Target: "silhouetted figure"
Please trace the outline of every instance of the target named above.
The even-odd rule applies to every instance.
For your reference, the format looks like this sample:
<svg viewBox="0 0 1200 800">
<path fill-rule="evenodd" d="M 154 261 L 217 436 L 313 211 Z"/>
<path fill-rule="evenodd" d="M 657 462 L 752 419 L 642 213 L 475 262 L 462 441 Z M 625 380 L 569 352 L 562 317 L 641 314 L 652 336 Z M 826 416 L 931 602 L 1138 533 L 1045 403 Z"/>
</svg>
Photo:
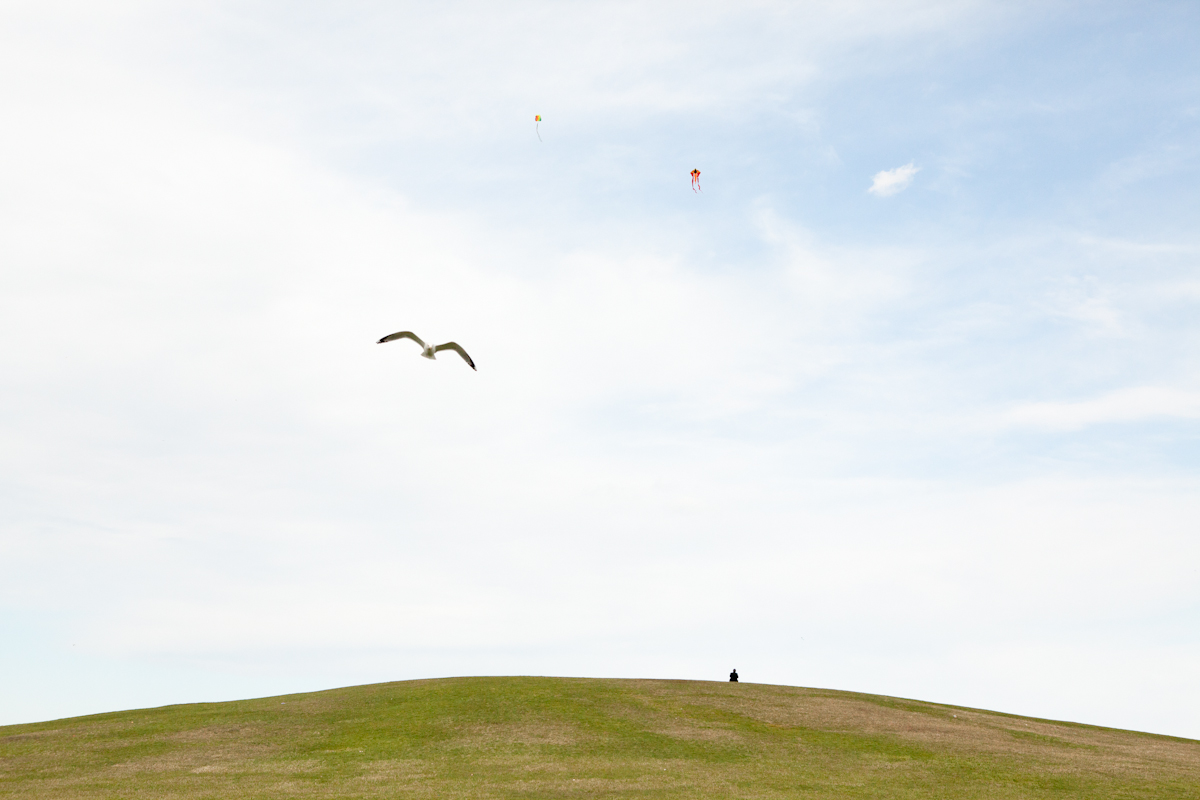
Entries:
<svg viewBox="0 0 1200 800">
<path fill-rule="evenodd" d="M 730 674 L 729 679 L 730 682 L 739 682 L 739 677 L 737 672 L 735 668 Z"/>
</svg>

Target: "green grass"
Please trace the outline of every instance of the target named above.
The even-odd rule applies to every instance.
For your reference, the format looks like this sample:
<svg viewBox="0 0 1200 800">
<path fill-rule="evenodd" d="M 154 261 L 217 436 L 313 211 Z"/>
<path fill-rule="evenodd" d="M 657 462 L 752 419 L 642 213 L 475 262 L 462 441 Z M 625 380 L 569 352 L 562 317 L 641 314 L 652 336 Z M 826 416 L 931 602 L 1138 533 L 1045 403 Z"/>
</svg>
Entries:
<svg viewBox="0 0 1200 800">
<path fill-rule="evenodd" d="M 523 677 L 449 679 L 393 683 L 237 702 L 173 706 L 0 728 L 0 798 L 572 798 L 977 798 L 1200 799 L 1200 742 L 868 695 L 767 685 L 680 681 L 603 680 Z"/>
</svg>

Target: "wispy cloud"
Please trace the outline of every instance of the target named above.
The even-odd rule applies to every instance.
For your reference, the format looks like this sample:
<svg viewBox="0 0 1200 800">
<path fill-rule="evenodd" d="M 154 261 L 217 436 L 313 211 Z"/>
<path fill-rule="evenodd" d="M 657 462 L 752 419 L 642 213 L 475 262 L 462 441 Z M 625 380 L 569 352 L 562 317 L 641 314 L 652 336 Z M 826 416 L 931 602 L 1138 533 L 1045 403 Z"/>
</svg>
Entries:
<svg viewBox="0 0 1200 800">
<path fill-rule="evenodd" d="M 921 170 L 912 162 L 893 169 L 881 171 L 874 175 L 873 182 L 868 191 L 877 196 L 884 197 L 894 195 L 907 188 L 912 182 L 915 175 Z"/>
<path fill-rule="evenodd" d="M 1075 402 L 1044 402 L 1021 405 L 1007 412 L 1004 417 L 1008 425 L 1056 430 L 1078 430 L 1092 425 L 1106 423 L 1135 422 L 1153 418 L 1169 417 L 1178 418 L 1200 418 L 1200 394 L 1156 387 L 1140 387 L 1113 392 L 1093 399 Z"/>
</svg>

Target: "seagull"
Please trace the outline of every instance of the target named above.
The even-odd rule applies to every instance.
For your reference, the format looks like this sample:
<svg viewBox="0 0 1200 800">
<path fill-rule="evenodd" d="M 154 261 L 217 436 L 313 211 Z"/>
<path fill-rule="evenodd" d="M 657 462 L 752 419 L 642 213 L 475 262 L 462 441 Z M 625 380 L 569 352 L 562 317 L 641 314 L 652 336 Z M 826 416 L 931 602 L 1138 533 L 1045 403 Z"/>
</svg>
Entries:
<svg viewBox="0 0 1200 800">
<path fill-rule="evenodd" d="M 411 339 L 420 345 L 423 349 L 421 356 L 432 360 L 436 358 L 436 353 L 445 350 L 452 350 L 458 353 L 472 369 L 476 370 L 475 364 L 465 350 L 455 342 L 449 342 L 433 346 L 427 344 L 411 331 L 401 331 L 383 337 L 376 343 L 380 344 L 404 338 Z"/>
</svg>

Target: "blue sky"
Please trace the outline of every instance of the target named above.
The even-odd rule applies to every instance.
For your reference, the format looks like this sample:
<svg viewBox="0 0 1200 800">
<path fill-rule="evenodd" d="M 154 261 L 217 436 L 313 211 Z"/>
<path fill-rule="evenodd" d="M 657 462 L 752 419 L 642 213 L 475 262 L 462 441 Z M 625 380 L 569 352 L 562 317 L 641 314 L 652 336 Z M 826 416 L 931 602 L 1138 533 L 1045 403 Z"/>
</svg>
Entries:
<svg viewBox="0 0 1200 800">
<path fill-rule="evenodd" d="M 1188 3 L 863 3 L 210 3 L 12 4 L 4 13 L 0 99 L 6 110 L 0 180 L 0 472 L 0 671 L 23 691 L 0 698 L 0 724 L 171 702 L 226 699 L 414 677 L 511 673 L 720 679 L 735 665 L 747 680 L 876 692 L 1200 738 L 1198 519 L 1200 208 L 1200 11 Z M 406 342 L 375 347 L 378 336 L 402 328 L 464 344 L 480 367 L 419 359 Z M 891 195 L 869 192 L 878 175 L 912 165 Z"/>
</svg>

